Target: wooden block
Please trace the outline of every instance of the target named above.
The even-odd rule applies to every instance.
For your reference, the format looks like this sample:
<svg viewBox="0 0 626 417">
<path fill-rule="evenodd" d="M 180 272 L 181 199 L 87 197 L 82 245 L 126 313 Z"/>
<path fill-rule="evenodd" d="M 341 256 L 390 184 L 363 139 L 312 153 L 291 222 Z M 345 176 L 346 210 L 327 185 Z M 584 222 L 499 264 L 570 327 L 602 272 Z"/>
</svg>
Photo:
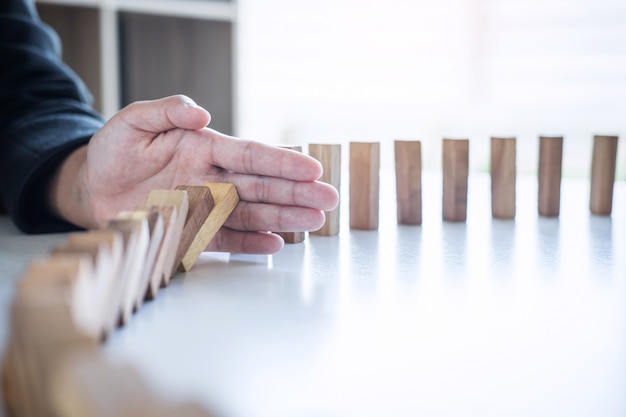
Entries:
<svg viewBox="0 0 626 417">
<path fill-rule="evenodd" d="M 179 185 L 175 189 L 187 191 L 189 200 L 189 210 L 181 238 L 174 264 L 174 270 L 171 275 L 173 275 L 176 269 L 185 270 L 182 264 L 183 258 L 185 258 L 198 234 L 208 217 L 214 205 L 214 197 L 211 193 L 211 188 L 204 186 L 197 186 Z M 192 253 L 197 253 L 197 247 L 193 246 Z M 193 254 L 187 257 L 188 261 L 193 258 Z M 199 255 L 204 248 L 202 248 L 198 254 Z M 192 263 L 198 258 L 196 257 Z"/>
<path fill-rule="evenodd" d="M 236 188 L 233 184 L 225 183 L 212 183 L 210 182 L 205 184 L 210 190 L 214 203 L 210 212 L 201 226 L 185 254 L 181 262 L 180 267 L 180 271 L 189 271 L 195 263 L 200 255 L 211 241 L 235 208 L 239 201 L 239 197 Z"/>
<path fill-rule="evenodd" d="M 15 299 L 11 309 L 12 340 L 15 348 L 19 353 L 19 357 L 15 359 L 20 361 L 22 376 L 22 380 L 26 383 L 22 388 L 26 390 L 28 397 L 28 401 L 32 403 L 33 416 L 53 416 L 47 396 L 47 388 L 51 383 L 51 371 L 59 360 L 63 359 L 65 355 L 70 354 L 74 349 L 85 348 L 96 349 L 95 341 L 75 326 L 71 308 L 66 299 L 61 293 L 52 291 L 25 292 Z"/>
<path fill-rule="evenodd" d="M 350 174 L 350 228 L 357 229 L 373 230 L 378 228 L 379 216 L 379 177 L 380 155 L 380 142 L 350 142 L 350 164 L 349 168 Z"/>
<path fill-rule="evenodd" d="M 292 232 L 274 232 L 278 235 L 282 237 L 285 243 L 289 244 L 300 243 L 305 240 L 305 231 L 294 231 Z M 281 148 L 288 149 L 298 152 L 302 152 L 302 147 L 298 145 L 282 145 Z"/>
<path fill-rule="evenodd" d="M 467 199 L 469 164 L 469 140 L 465 139 L 443 139 L 443 200 L 442 204 L 443 210 L 443 220 L 455 222 L 465 222 L 467 214 Z"/>
<path fill-rule="evenodd" d="M 128 365 L 109 362 L 100 352 L 86 352 L 69 356 L 55 368 L 54 378 L 55 383 L 49 386 L 49 396 L 51 400 L 51 406 L 56 416 L 71 417 L 166 417 L 167 404 L 157 396 L 136 369 Z"/>
<path fill-rule="evenodd" d="M 560 208 L 560 191 L 561 181 L 562 159 L 563 137 L 542 137 L 538 138 L 540 142 L 539 157 L 538 182 L 538 211 L 541 216 L 554 217 L 559 216 Z"/>
<path fill-rule="evenodd" d="M 339 192 L 341 188 L 341 144 L 309 144 L 309 155 L 319 161 L 322 165 L 323 169 L 323 173 L 319 181 L 333 185 Z M 309 233 L 316 235 L 331 236 L 339 235 L 340 225 L 340 206 L 338 205 L 333 211 L 325 211 L 326 218 L 324 225 L 318 230 Z"/>
<path fill-rule="evenodd" d="M 419 225 L 422 223 L 422 198 L 421 175 L 422 170 L 421 141 L 406 141 L 396 140 L 394 144 L 395 148 L 396 193 L 397 201 L 397 220 L 398 224 Z"/>
<path fill-rule="evenodd" d="M 516 210 L 516 138 L 501 138 L 491 137 L 491 182 L 492 204 L 492 215 L 494 218 L 507 219 L 511 219 L 515 218 Z"/>
<path fill-rule="evenodd" d="M 163 239 L 168 243 L 162 247 L 159 257 L 163 257 L 163 274 L 161 282 L 157 283 L 158 277 L 154 277 L 150 287 L 150 296 L 154 297 L 160 285 L 167 286 L 180 261 L 177 257 L 178 252 L 182 239 L 183 232 L 189 211 L 189 200 L 187 191 L 183 190 L 154 190 L 150 192 L 146 201 L 146 205 L 163 208 L 170 206 L 175 206 L 176 212 L 172 214 L 173 218 L 170 225 L 166 227 L 166 235 Z M 168 225 L 167 220 L 164 224 Z"/>
<path fill-rule="evenodd" d="M 120 219 L 116 218 L 111 220 L 105 225 L 105 229 L 110 230 L 114 230 L 122 233 L 123 243 L 123 247 L 122 268 L 115 281 L 108 304 L 110 309 L 107 315 L 106 326 L 105 330 L 107 335 L 111 333 L 119 324 L 124 324 L 123 319 L 123 311 L 125 303 L 125 296 L 129 288 L 133 285 L 133 281 L 139 279 L 145 259 L 148 247 L 148 228 L 147 219 Z"/>
<path fill-rule="evenodd" d="M 593 214 L 600 215 L 610 215 L 612 211 L 613 189 L 615 175 L 617 152 L 618 136 L 602 136 L 596 135 L 594 138 L 591 174 L 590 191 L 590 210 Z"/>
<path fill-rule="evenodd" d="M 159 212 L 161 216 L 163 225 L 163 237 L 155 255 L 154 265 L 150 274 L 146 277 L 146 281 L 143 286 L 143 290 L 138 293 L 135 302 L 135 309 L 139 309 L 142 305 L 145 299 L 154 299 L 164 279 L 164 274 L 166 270 L 165 260 L 170 257 L 170 253 L 177 250 L 177 243 L 172 242 L 172 238 L 174 234 L 177 221 L 177 214 L 175 206 L 150 206 L 146 209 Z M 168 266 L 167 273 L 171 272 L 171 266 Z"/>
<path fill-rule="evenodd" d="M 95 294 L 97 295 L 92 308 L 100 319 L 102 326 L 100 338 L 106 337 L 107 323 L 107 317 L 109 317 L 111 308 L 110 301 L 112 299 L 117 279 L 123 272 L 123 237 L 122 233 L 114 230 L 91 230 L 85 232 L 73 233 L 69 235 L 64 245 L 65 249 L 69 251 L 71 250 L 82 251 L 89 254 L 96 250 L 97 257 L 94 261 L 94 273 L 96 284 Z"/>
<path fill-rule="evenodd" d="M 137 305 L 137 298 L 144 299 L 151 276 L 154 269 L 156 258 L 162 242 L 164 230 L 162 214 L 158 211 L 144 210 L 137 210 L 130 212 L 123 212 L 117 217 L 121 219 L 136 219 L 140 220 L 145 219 L 147 223 L 148 241 L 145 253 L 143 256 L 143 261 L 137 277 L 129 282 L 124 298 L 124 304 L 122 312 L 122 323 L 127 323 Z"/>
<path fill-rule="evenodd" d="M 102 332 L 102 321 L 98 314 L 98 311 L 93 308 L 97 295 L 95 291 L 96 285 L 92 259 L 83 253 L 59 253 L 45 259 L 31 262 L 18 285 L 16 300 L 21 301 L 37 302 L 41 299 L 47 300 L 52 294 L 60 297 L 68 303 L 75 326 L 95 340 L 100 341 Z"/>
</svg>

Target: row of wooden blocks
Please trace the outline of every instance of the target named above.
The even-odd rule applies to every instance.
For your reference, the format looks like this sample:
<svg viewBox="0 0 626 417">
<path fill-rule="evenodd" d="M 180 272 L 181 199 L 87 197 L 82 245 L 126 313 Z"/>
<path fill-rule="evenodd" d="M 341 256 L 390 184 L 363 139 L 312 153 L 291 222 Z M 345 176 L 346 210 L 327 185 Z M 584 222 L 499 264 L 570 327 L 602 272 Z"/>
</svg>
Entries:
<svg viewBox="0 0 626 417">
<path fill-rule="evenodd" d="M 379 190 L 380 142 L 350 142 L 349 193 L 350 228 L 372 230 L 378 228 L 379 210 Z M 398 224 L 422 224 L 421 142 L 395 140 L 395 162 L 397 209 Z M 443 139 L 442 150 L 443 191 L 442 218 L 446 221 L 462 222 L 466 220 L 469 165 L 469 139 Z M 516 216 L 516 138 L 493 138 L 491 140 L 491 182 L 492 212 L 493 218 L 512 219 Z M 618 138 L 614 136 L 594 136 L 591 175 L 590 212 L 599 215 L 608 215 L 612 212 L 613 187 L 615 174 Z M 558 216 L 560 209 L 561 172 L 563 153 L 563 137 L 539 137 L 538 196 L 538 211 L 541 216 Z M 341 185 L 341 144 L 309 144 L 309 155 L 320 161 L 324 169 L 323 181 L 331 184 L 339 190 Z M 323 228 L 313 234 L 334 235 L 339 233 L 339 208 L 326 213 L 326 222 Z M 286 242 L 298 242 L 304 238 L 302 234 L 287 234 Z M 300 146 L 290 148 L 301 151 Z"/>
<path fill-rule="evenodd" d="M 188 271 L 193 265 L 235 207 L 239 200 L 235 186 L 224 183 L 210 183 L 203 186 L 180 186 L 173 190 L 155 190 L 148 195 L 146 205 L 135 210 L 121 212 L 100 229 L 70 234 L 63 243 L 53 248 L 45 258 L 31 262 L 19 281 L 11 311 L 9 342 L 4 359 L 2 384 L 5 401 L 12 415 L 20 417 L 53 417 L 210 416 L 208 412 L 194 404 L 168 404 L 156 395 L 132 367 L 111 364 L 98 349 L 98 345 L 120 325 L 126 324 L 145 299 L 154 298 L 160 288 L 167 285 L 176 270 Z"/>
</svg>

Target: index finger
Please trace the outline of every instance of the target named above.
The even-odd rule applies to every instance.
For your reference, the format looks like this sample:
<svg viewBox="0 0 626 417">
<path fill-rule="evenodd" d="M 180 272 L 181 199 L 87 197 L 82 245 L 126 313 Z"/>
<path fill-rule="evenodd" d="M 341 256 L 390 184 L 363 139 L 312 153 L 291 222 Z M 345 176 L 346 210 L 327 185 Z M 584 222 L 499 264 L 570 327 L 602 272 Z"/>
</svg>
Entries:
<svg viewBox="0 0 626 417">
<path fill-rule="evenodd" d="M 232 137 L 207 128 L 202 130 L 211 136 L 211 142 L 210 163 L 225 169 L 239 173 L 275 177 L 298 181 L 314 181 L 320 178 L 322 174 L 322 166 L 317 160 L 302 153 L 253 141 Z"/>
</svg>

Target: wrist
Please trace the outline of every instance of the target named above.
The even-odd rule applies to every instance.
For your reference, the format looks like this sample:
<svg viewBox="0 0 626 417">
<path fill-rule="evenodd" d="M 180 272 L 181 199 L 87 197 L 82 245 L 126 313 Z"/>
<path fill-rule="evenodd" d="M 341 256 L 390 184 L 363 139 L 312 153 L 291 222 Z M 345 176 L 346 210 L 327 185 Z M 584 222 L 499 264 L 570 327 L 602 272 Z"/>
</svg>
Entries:
<svg viewBox="0 0 626 417">
<path fill-rule="evenodd" d="M 92 208 L 90 203 L 88 189 L 86 185 L 87 145 L 85 145 L 75 150 L 67 156 L 52 176 L 48 192 L 48 198 L 49 206 L 53 214 L 77 226 L 84 228 L 97 228 L 99 225 L 94 216 Z"/>
</svg>

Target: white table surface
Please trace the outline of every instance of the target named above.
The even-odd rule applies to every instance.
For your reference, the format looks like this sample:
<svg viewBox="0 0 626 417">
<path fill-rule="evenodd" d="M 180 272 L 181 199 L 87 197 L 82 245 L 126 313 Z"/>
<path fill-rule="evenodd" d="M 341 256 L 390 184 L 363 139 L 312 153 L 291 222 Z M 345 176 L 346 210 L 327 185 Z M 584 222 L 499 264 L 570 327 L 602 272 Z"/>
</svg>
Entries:
<svg viewBox="0 0 626 417">
<path fill-rule="evenodd" d="M 350 231 L 347 225 L 348 201 L 342 201 L 343 224 L 339 237 L 308 236 L 304 244 L 287 245 L 277 256 L 204 254 L 191 272 L 178 277 L 102 347 L 111 358 L 135 364 L 159 392 L 172 399 L 198 399 L 221 415 L 234 417 L 455 416 L 626 416 L 626 183 L 616 183 L 612 217 L 595 217 L 588 212 L 588 181 L 563 180 L 561 214 L 557 220 L 537 217 L 536 179 L 519 177 L 516 221 L 491 220 L 488 176 L 472 174 L 469 183 L 468 222 L 450 224 L 441 220 L 441 177 L 425 174 L 423 226 L 396 226 L 394 188 L 382 186 L 379 231 Z M 0 306 L 6 314 L 15 280 L 28 261 L 62 240 L 64 235 L 23 236 L 5 219 L 0 219 L 0 260 L 4 277 L 0 281 Z M 7 328 L 3 325 L 0 341 L 4 344 Z"/>
</svg>

